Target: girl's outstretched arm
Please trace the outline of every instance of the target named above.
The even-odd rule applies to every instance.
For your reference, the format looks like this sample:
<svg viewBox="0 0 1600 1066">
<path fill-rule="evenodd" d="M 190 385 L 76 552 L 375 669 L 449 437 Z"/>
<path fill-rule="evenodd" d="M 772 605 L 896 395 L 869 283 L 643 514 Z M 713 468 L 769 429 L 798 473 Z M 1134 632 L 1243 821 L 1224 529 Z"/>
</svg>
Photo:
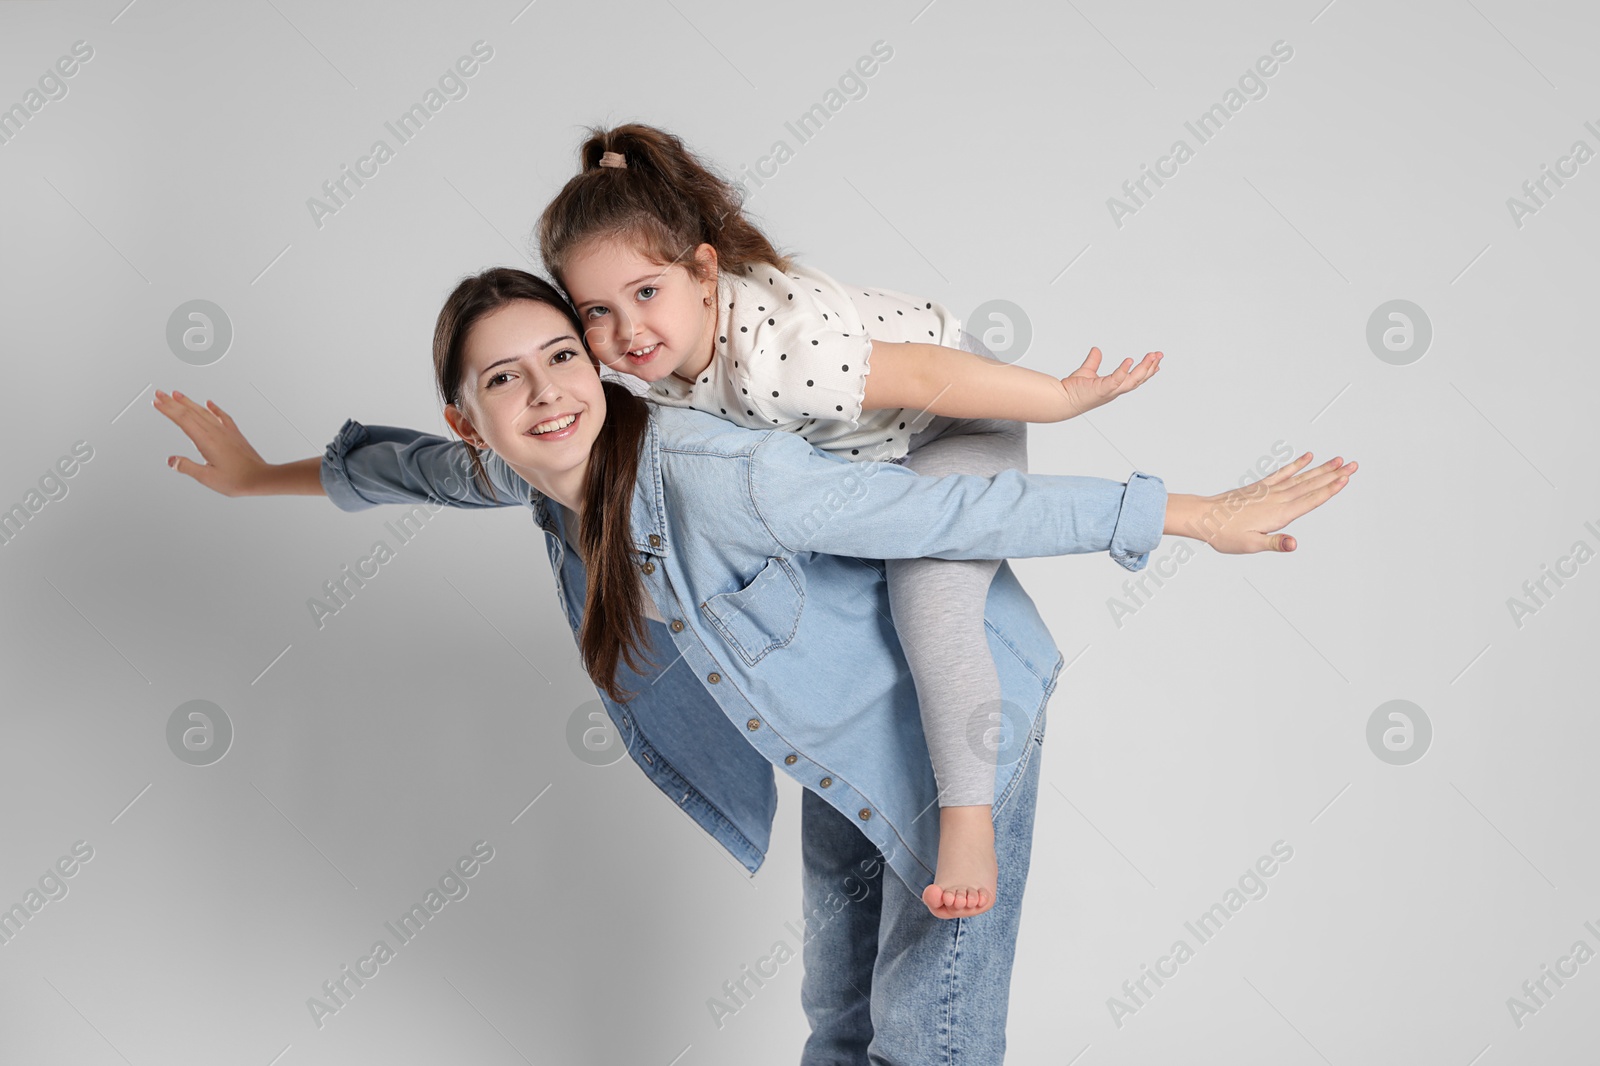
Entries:
<svg viewBox="0 0 1600 1066">
<path fill-rule="evenodd" d="M 995 418 L 1029 422 L 1057 422 L 1085 413 L 1138 386 L 1159 370 L 1162 352 L 1149 352 L 1136 368 L 1130 358 L 1109 375 L 1099 376 L 1100 349 L 1093 348 L 1081 367 L 1062 380 L 1043 373 L 990 360 L 962 350 L 918 342 L 898 343 L 873 340 L 862 406 L 866 409 L 910 408 L 955 418 Z"/>
</svg>

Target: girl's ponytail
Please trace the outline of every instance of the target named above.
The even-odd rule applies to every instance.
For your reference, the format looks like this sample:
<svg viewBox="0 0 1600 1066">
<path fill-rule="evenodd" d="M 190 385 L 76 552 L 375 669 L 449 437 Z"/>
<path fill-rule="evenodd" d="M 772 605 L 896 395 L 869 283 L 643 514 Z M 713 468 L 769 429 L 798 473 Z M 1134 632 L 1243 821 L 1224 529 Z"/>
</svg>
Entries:
<svg viewBox="0 0 1600 1066">
<path fill-rule="evenodd" d="M 558 281 L 572 253 L 590 239 L 627 237 L 644 253 L 662 264 L 681 262 L 693 272 L 698 268 L 691 252 L 702 242 L 715 247 L 721 269 L 731 272 L 753 263 L 770 263 L 786 271 L 791 263 L 742 212 L 742 190 L 720 177 L 686 148 L 679 137 L 645 124 L 626 124 L 611 129 L 593 128 L 579 150 L 581 169 L 542 212 L 538 227 L 541 255 Z"/>
</svg>

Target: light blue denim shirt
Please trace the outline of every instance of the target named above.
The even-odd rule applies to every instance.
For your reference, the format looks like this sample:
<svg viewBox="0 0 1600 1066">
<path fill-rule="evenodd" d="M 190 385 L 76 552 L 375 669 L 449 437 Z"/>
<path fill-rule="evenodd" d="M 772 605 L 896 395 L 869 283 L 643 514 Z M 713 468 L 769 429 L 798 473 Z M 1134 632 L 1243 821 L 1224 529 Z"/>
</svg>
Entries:
<svg viewBox="0 0 1600 1066">
<path fill-rule="evenodd" d="M 794 433 L 746 429 L 697 410 L 651 406 L 632 506 L 632 538 L 645 588 L 668 623 L 647 620 L 651 667 L 641 674 L 620 665 L 619 683 L 638 694 L 624 705 L 599 695 L 637 766 L 753 875 L 764 860 L 776 807 L 775 767 L 831 803 L 879 847 L 898 876 L 918 894 L 933 880 L 938 840 L 937 791 L 911 676 L 893 628 L 883 558 L 999 559 L 1106 551 L 1127 570 L 1142 570 L 1162 535 L 1167 493 L 1162 479 L 1136 471 L 1127 483 L 1092 477 L 1019 473 L 925 477 L 892 462 L 851 462 L 819 451 Z M 438 435 L 347 420 L 327 449 L 319 474 L 330 499 L 343 510 L 426 500 L 457 507 L 526 506 L 546 537 L 558 599 L 576 639 L 584 608 L 585 570 L 577 551 L 568 551 L 562 512 L 490 451 L 481 455 L 501 498 L 489 498 L 471 476 L 466 444 Z M 986 742 L 999 747 L 994 802 L 1000 805 L 1042 740 L 1046 707 L 1063 660 L 1032 600 L 1003 562 L 991 586 L 984 617 L 1006 711 Z"/>
</svg>

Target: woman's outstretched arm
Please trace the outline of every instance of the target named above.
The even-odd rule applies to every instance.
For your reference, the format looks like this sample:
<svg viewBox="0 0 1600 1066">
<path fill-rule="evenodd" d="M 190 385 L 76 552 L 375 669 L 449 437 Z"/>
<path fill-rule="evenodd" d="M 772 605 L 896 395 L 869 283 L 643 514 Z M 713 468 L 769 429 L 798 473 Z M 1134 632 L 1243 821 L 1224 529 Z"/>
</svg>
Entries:
<svg viewBox="0 0 1600 1066">
<path fill-rule="evenodd" d="M 320 473 L 323 462 L 322 457 L 311 457 L 282 464 L 268 464 L 268 469 L 262 480 L 262 495 L 327 495 L 327 491 L 322 482 Z"/>
<path fill-rule="evenodd" d="M 1254 484 L 1215 496 L 1168 493 L 1161 479 L 1138 471 L 1126 482 L 1071 475 L 1024 474 L 1010 469 L 992 477 L 969 475 L 925 477 L 896 464 L 851 462 L 817 451 L 795 434 L 772 432 L 752 451 L 748 485 L 753 508 L 777 544 L 789 550 L 878 558 L 999 559 L 1108 551 L 1116 562 L 1130 570 L 1141 570 L 1164 533 L 1202 540 L 1224 554 L 1295 550 L 1294 538 L 1274 532 L 1333 497 L 1357 467 L 1334 460 L 1303 473 L 1310 452 Z"/>
<path fill-rule="evenodd" d="M 179 455 L 169 458 L 169 465 L 221 494 L 232 497 L 289 494 L 326 495 L 343 510 L 358 510 L 384 503 L 433 502 L 460 508 L 514 506 L 526 501 L 526 484 L 506 470 L 500 470 L 491 452 L 481 454 L 495 491 L 491 496 L 473 475 L 468 449 L 463 442 L 400 427 L 366 426 L 348 419 L 324 455 L 280 464 L 268 464 L 252 447 L 226 412 L 208 400 L 205 407 L 180 394 L 166 395 L 158 390 L 154 406 L 188 435 L 206 462 L 200 463 Z"/>
<path fill-rule="evenodd" d="M 310 458 L 285 464 L 268 464 L 249 443 L 228 415 L 209 400 L 204 407 L 180 393 L 167 394 L 157 389 L 153 406 L 181 428 L 200 452 L 205 462 L 200 464 L 185 456 L 169 456 L 167 465 L 221 494 L 232 497 L 262 495 L 325 495 L 319 476 L 320 458 Z"/>
</svg>

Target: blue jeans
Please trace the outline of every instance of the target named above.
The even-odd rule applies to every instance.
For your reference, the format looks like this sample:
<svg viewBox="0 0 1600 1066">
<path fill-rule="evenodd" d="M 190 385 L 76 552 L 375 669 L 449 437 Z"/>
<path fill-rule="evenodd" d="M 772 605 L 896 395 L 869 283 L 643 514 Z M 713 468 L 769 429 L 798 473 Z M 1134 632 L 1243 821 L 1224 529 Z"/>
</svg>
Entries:
<svg viewBox="0 0 1600 1066">
<path fill-rule="evenodd" d="M 1010 979 L 1029 860 L 1043 741 L 1043 714 L 1020 756 L 1027 760 L 993 810 L 999 874 L 997 903 L 988 911 L 972 918 L 938 919 L 886 863 L 883 854 L 846 818 L 808 789 L 802 799 L 803 900 L 807 921 L 801 1000 L 812 1030 L 801 1056 L 801 1066 L 987 1066 L 1003 1062 Z"/>
</svg>

